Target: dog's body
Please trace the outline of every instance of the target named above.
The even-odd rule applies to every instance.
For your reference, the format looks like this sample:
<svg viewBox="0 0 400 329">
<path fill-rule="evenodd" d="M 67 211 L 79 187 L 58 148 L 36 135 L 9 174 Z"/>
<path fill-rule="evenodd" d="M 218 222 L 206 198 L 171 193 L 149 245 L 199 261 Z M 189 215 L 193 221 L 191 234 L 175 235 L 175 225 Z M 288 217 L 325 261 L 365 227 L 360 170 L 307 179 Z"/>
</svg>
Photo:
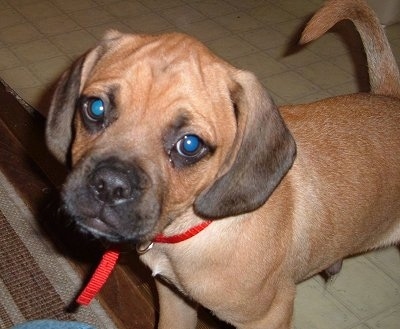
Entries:
<svg viewBox="0 0 400 329">
<path fill-rule="evenodd" d="M 239 328 L 290 328 L 295 288 L 294 284 L 321 271 L 346 256 L 399 242 L 400 232 L 399 182 L 400 176 L 398 153 L 400 146 L 400 124 L 399 101 L 395 99 L 365 95 L 353 95 L 337 97 L 316 103 L 282 108 L 281 112 L 295 138 L 298 149 L 298 155 L 291 169 L 263 207 L 249 214 L 214 222 L 206 231 L 181 245 L 158 245 L 142 257 L 156 275 L 164 276 L 187 295 L 209 308 L 218 316 L 234 324 Z M 161 328 L 171 328 L 177 314 L 187 314 L 188 310 L 183 308 L 164 312 L 171 316 Z M 390 115 L 377 116 L 377 109 L 392 108 Z M 160 306 L 172 307 L 172 297 L 168 295 Z M 381 139 L 385 139 L 385 151 L 379 146 Z M 182 326 L 176 328 L 191 328 L 188 323 L 182 322 Z M 367 135 L 360 131 L 371 131 Z"/>
<path fill-rule="evenodd" d="M 71 143 L 71 159 L 75 168 L 63 189 L 66 208 L 86 230 L 112 241 L 131 241 L 143 243 L 162 231 L 167 236 L 182 232 L 202 222 L 204 218 L 215 219 L 209 226 L 191 239 L 173 245 L 157 243 L 141 257 L 157 276 L 176 287 L 176 291 L 162 281 L 158 282 L 160 302 L 160 328 L 194 328 L 196 323 L 195 302 L 202 304 L 223 319 L 239 328 L 287 328 L 291 326 L 296 283 L 327 268 L 349 255 L 400 242 L 400 88 L 399 75 L 385 38 L 377 21 L 360 0 L 333 0 L 315 17 L 331 17 L 325 28 L 311 25 L 305 35 L 321 34 L 345 14 L 354 19 L 365 44 L 370 68 L 372 93 L 340 96 L 310 104 L 282 107 L 279 112 L 253 75 L 239 70 L 220 60 L 194 39 L 177 34 L 158 37 L 108 34 L 102 44 L 79 60 L 61 80 L 52 105 L 47 134 L 49 146 L 58 158 L 65 161 Z M 383 53 L 386 62 L 383 66 L 373 65 L 373 54 L 379 58 Z M 182 146 L 188 138 L 199 148 Z"/>
</svg>

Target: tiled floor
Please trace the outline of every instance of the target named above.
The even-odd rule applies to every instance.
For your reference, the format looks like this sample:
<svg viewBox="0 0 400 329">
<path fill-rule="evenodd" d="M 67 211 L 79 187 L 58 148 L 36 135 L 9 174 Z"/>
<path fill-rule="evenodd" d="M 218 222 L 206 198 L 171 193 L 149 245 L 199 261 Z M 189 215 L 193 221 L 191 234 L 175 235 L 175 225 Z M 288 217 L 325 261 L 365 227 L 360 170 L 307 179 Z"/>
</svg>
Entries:
<svg viewBox="0 0 400 329">
<path fill-rule="evenodd" d="M 305 20 L 320 4 L 321 0 L 156 0 L 124 1 L 112 0 L 0 0 L 0 76 L 24 99 L 45 114 L 48 104 L 45 96 L 60 74 L 74 59 L 96 43 L 107 28 L 114 28 L 122 31 L 156 33 L 173 30 L 186 32 L 199 38 L 218 54 L 230 60 L 233 64 L 254 71 L 279 104 L 306 102 L 334 95 L 365 89 L 367 78 L 362 52 L 351 28 L 343 34 L 331 33 L 304 49 L 286 56 L 289 44 L 294 39 Z M 346 261 L 339 276 L 327 285 L 319 276 L 300 284 L 296 304 L 296 329 L 379 329 L 400 329 L 400 254 L 395 248 L 383 251 L 375 252 Z M 400 23 L 386 28 L 396 58 L 400 63 Z"/>
</svg>

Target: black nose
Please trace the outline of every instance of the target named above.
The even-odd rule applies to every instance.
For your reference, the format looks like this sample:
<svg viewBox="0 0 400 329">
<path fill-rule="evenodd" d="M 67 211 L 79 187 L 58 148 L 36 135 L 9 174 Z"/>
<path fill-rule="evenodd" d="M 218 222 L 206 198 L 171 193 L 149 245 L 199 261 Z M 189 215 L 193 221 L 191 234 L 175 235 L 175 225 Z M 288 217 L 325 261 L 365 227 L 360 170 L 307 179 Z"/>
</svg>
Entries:
<svg viewBox="0 0 400 329">
<path fill-rule="evenodd" d="M 96 167 L 89 178 L 89 185 L 97 199 L 108 204 L 119 204 L 132 198 L 134 187 L 128 171 L 118 167 L 119 166 L 101 165 Z"/>
</svg>

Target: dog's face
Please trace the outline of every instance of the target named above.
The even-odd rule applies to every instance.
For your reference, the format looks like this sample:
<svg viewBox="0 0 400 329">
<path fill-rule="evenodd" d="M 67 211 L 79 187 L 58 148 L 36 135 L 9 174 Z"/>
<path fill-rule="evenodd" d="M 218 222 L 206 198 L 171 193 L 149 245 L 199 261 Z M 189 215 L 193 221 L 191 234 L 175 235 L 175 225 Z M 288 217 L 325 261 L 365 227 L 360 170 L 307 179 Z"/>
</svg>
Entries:
<svg viewBox="0 0 400 329">
<path fill-rule="evenodd" d="M 238 70 L 215 56 L 199 42 L 182 34 L 154 36 L 126 35 L 110 31 L 98 46 L 79 59 L 71 69 L 63 75 L 55 93 L 48 118 L 47 139 L 49 147 L 61 161 L 71 163 L 73 169 L 63 189 L 63 200 L 67 211 L 81 227 L 98 236 L 117 242 L 149 240 L 179 216 L 192 212 L 210 219 L 231 216 L 254 210 L 263 204 L 290 167 L 294 159 L 295 145 L 274 104 L 252 74 Z"/>
</svg>

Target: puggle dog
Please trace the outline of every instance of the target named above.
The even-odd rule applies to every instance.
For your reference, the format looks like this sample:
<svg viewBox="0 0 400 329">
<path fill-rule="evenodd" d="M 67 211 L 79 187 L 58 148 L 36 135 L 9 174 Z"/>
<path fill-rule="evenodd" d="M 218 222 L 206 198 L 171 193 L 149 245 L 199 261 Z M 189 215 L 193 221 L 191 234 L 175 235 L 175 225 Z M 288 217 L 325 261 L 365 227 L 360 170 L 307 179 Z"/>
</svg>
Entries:
<svg viewBox="0 0 400 329">
<path fill-rule="evenodd" d="M 398 243 L 400 238 L 400 82 L 398 69 L 383 31 L 373 12 L 360 0 L 331 0 L 313 18 L 304 32 L 302 42 L 316 39 L 338 21 L 348 18 L 354 22 L 365 45 L 371 81 L 371 92 L 334 97 L 313 103 L 277 108 L 254 74 L 236 68 L 219 58 L 197 40 L 183 34 L 149 35 L 128 35 L 113 31 L 108 33 L 97 47 L 85 54 L 62 76 L 52 102 L 47 125 L 47 144 L 58 159 L 71 165 L 73 169 L 63 188 L 62 195 L 65 209 L 82 230 L 111 242 L 138 244 L 142 259 L 151 269 L 157 281 L 160 304 L 159 329 L 194 329 L 197 321 L 196 305 L 201 304 L 225 321 L 241 329 L 291 328 L 296 283 L 338 263 L 346 256 Z"/>
</svg>

